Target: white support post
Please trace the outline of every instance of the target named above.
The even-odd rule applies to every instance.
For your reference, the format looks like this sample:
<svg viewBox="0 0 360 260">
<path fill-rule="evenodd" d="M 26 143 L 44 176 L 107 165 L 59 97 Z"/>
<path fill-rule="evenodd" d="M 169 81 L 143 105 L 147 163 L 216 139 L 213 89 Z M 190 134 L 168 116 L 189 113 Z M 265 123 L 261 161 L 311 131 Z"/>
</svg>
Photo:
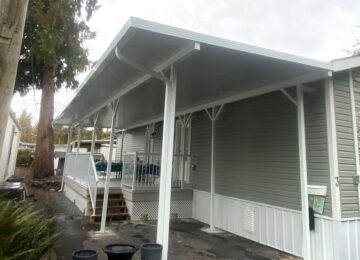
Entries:
<svg viewBox="0 0 360 260">
<path fill-rule="evenodd" d="M 91 151 L 91 155 L 93 155 L 95 150 L 96 133 L 96 127 L 99 114 L 99 112 L 97 112 L 94 117 L 93 127 L 92 134 L 91 148 L 90 153 Z"/>
<path fill-rule="evenodd" d="M 112 162 L 113 147 L 115 132 L 115 125 L 116 113 L 119 101 L 120 100 L 116 100 L 111 103 L 112 120 L 111 118 L 111 132 L 110 137 L 109 152 L 107 166 L 106 178 L 104 192 L 101 222 L 101 225 L 100 232 L 105 232 L 106 219 L 107 215 L 108 199 L 109 192 L 110 178 Z"/>
<path fill-rule="evenodd" d="M 72 152 L 71 151 L 71 142 L 73 129 L 70 125 L 69 127 L 67 141 L 67 147 L 65 155 L 65 161 L 66 161 L 68 153 Z M 66 163 L 65 162 L 64 167 L 62 174 L 62 178 L 61 189 L 60 188 L 59 192 L 62 192 L 64 187 L 65 168 Z"/>
<path fill-rule="evenodd" d="M 176 95 L 177 73 L 175 65 L 171 65 L 170 81 L 166 81 L 165 98 L 164 112 L 163 131 L 162 149 L 161 158 L 161 172 L 160 176 L 159 199 L 157 230 L 157 243 L 162 244 L 163 248 L 162 255 L 162 260 L 167 260 L 168 250 L 169 228 L 171 197 L 172 166 L 173 162 L 174 144 L 174 133 L 175 115 Z"/>
<path fill-rule="evenodd" d="M 205 110 L 209 117 L 211 121 L 212 126 L 211 143 L 211 171 L 210 202 L 210 223 L 209 231 L 211 232 L 215 232 L 214 216 L 215 196 L 215 150 L 216 126 L 215 124 L 218 117 L 224 106 L 225 105 L 221 105 L 218 109 L 217 111 L 215 106 L 211 110 L 211 114 L 207 109 Z"/>
<path fill-rule="evenodd" d="M 77 148 L 77 153 L 81 152 L 80 151 L 80 148 L 82 136 L 82 125 L 81 123 L 78 127 L 78 133 Z"/>
<path fill-rule="evenodd" d="M 309 220 L 308 194 L 307 169 L 306 145 L 305 130 L 304 102 L 303 97 L 303 85 L 297 85 L 297 102 L 298 126 L 298 134 L 299 148 L 300 170 L 300 178 L 301 194 L 302 216 L 302 220 L 303 250 L 303 255 L 304 260 L 311 260 Z"/>
<path fill-rule="evenodd" d="M 73 130 L 73 127 L 69 126 L 68 134 L 67 143 L 67 148 L 66 155 L 69 153 L 71 153 L 71 142 Z"/>
<path fill-rule="evenodd" d="M 123 162 L 123 151 L 124 139 L 126 132 L 126 130 L 123 130 L 121 134 L 121 144 L 120 157 L 120 161 Z"/>
</svg>

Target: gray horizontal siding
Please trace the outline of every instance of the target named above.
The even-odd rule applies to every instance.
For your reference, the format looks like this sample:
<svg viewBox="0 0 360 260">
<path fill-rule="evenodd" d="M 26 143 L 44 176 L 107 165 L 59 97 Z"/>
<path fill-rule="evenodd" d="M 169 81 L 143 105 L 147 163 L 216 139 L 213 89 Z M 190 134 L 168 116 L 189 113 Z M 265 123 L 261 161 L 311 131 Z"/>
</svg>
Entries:
<svg viewBox="0 0 360 260">
<path fill-rule="evenodd" d="M 192 163 L 195 167 L 190 176 L 190 182 L 195 189 L 206 191 L 210 192 L 210 153 L 211 145 L 210 147 L 211 133 L 211 124 L 209 119 L 205 112 L 201 111 L 193 114 L 192 118 L 191 127 L 191 147 Z"/>
<path fill-rule="evenodd" d="M 226 105 L 226 111 L 222 113 L 217 122 L 216 151 L 216 193 L 293 209 L 300 209 L 300 182 L 298 152 L 296 108 L 282 93 L 277 92 L 246 100 Z"/>
<path fill-rule="evenodd" d="M 321 185 L 327 187 L 327 196 L 325 202 L 324 215 L 331 216 L 331 191 L 330 187 L 329 164 L 328 152 L 327 131 L 324 83 L 319 81 L 319 85 L 313 88 L 314 92 L 304 92 L 305 114 L 306 140 L 308 171 L 308 183 L 312 185 Z"/>
<path fill-rule="evenodd" d="M 160 122 L 155 124 L 155 129 L 156 135 L 152 138 L 153 146 L 153 153 L 161 153 L 162 149 L 162 134 L 163 126 L 162 122 Z"/>
<path fill-rule="evenodd" d="M 226 105 L 216 124 L 216 193 L 223 195 L 254 201 L 297 210 L 301 210 L 297 122 L 297 113 L 296 108 L 280 91 Z M 305 103 L 306 109 L 305 113 L 307 142 L 309 183 L 329 186 L 328 165 L 328 158 L 324 91 L 322 87 L 318 90 L 305 95 Z M 192 121 L 192 139 L 191 145 L 192 163 L 197 167 L 191 174 L 191 180 L 194 188 L 206 191 L 210 191 L 210 160 L 211 138 L 211 123 L 205 112 L 199 112 L 194 114 Z M 331 200 L 329 195 L 326 199 L 325 214 L 329 215 L 331 211 Z"/>
<path fill-rule="evenodd" d="M 300 183 L 298 153 L 296 108 L 281 92 L 277 92 L 226 105 L 217 122 L 216 135 L 216 179 L 215 192 L 219 194 L 294 209 L 300 209 Z M 210 121 L 204 112 L 194 114 L 192 121 L 192 135 L 191 152 L 196 169 L 191 175 L 194 188 L 209 191 L 210 185 L 210 156 L 211 126 Z"/>
<path fill-rule="evenodd" d="M 137 128 L 126 131 L 124 139 L 124 143 L 123 152 L 144 152 L 145 140 L 145 127 L 140 127 L 138 128 Z M 116 152 L 117 150 L 116 156 L 116 160 L 120 160 L 121 142 L 121 134 L 117 136 L 117 147 Z"/>
<path fill-rule="evenodd" d="M 342 217 L 352 217 L 359 216 L 359 206 L 357 186 L 353 182 L 353 177 L 356 173 L 356 165 L 354 147 L 354 142 L 353 127 L 351 109 L 351 105 L 349 81 L 349 75 L 347 70 L 346 72 L 337 73 L 333 75 L 334 93 L 336 128 L 338 151 L 339 174 L 340 180 L 340 197 L 341 201 Z"/>
<path fill-rule="evenodd" d="M 358 141 L 360 144 L 360 135 L 359 131 L 360 127 L 360 68 L 357 68 L 352 71 L 353 78 L 354 94 L 355 103 L 356 111 L 356 115 L 358 134 Z"/>
</svg>

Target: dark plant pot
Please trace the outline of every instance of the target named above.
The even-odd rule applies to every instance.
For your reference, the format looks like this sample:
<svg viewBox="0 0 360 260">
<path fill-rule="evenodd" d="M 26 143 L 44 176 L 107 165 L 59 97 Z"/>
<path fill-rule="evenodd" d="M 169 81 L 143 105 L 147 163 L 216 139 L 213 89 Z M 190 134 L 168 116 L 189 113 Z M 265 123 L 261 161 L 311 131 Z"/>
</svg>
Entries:
<svg viewBox="0 0 360 260">
<path fill-rule="evenodd" d="M 150 243 L 148 244 L 143 244 L 141 247 L 141 260 L 161 260 L 162 254 L 162 250 L 163 248 L 161 244 Z"/>
<path fill-rule="evenodd" d="M 97 260 L 98 258 L 98 252 L 95 250 L 83 249 L 85 250 L 81 250 L 75 251 L 72 253 L 72 260 Z"/>
<path fill-rule="evenodd" d="M 116 244 L 112 244 L 106 245 L 103 249 L 104 252 L 106 253 L 109 260 L 131 260 L 137 249 L 135 246 L 128 244 L 122 244 L 118 243 Z"/>
</svg>

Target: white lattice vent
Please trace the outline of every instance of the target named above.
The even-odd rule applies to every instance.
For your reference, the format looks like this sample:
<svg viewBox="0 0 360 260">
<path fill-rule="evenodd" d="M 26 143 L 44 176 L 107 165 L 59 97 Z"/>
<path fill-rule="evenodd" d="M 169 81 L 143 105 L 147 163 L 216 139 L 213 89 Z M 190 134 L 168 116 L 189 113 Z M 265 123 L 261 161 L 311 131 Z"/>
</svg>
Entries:
<svg viewBox="0 0 360 260">
<path fill-rule="evenodd" d="M 253 207 L 246 206 L 244 209 L 244 229 L 245 231 L 250 233 L 255 234 L 255 208 Z"/>
</svg>

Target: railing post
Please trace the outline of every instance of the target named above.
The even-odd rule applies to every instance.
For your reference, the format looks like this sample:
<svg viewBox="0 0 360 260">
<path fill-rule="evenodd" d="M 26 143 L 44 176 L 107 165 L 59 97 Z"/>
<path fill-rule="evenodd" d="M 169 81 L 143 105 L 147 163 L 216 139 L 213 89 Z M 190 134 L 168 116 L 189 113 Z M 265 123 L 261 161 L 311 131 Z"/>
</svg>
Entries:
<svg viewBox="0 0 360 260">
<path fill-rule="evenodd" d="M 91 149 L 90 148 L 91 155 L 93 155 L 95 150 L 96 136 L 96 127 L 98 119 L 99 112 L 97 112 L 94 117 L 93 128 L 92 134 Z"/>
<path fill-rule="evenodd" d="M 112 118 L 111 121 L 111 131 L 109 147 L 109 154 L 107 166 L 106 178 L 104 192 L 104 196 L 102 212 L 101 223 L 100 231 L 105 233 L 105 227 L 107 215 L 108 201 L 109 190 L 110 180 L 111 169 L 112 161 L 113 147 L 115 131 L 116 119 L 116 113 L 118 106 L 119 102 L 119 98 L 118 100 L 112 102 L 111 105 Z"/>
<path fill-rule="evenodd" d="M 81 142 L 82 136 L 82 125 L 81 123 L 78 127 L 78 133 L 77 148 L 77 153 L 81 152 L 80 151 Z"/>
<path fill-rule="evenodd" d="M 89 154 L 88 160 L 88 164 L 87 179 L 87 183 L 90 188 L 89 182 L 90 184 L 90 172 L 91 160 L 91 156 L 93 155 Z"/>
</svg>

